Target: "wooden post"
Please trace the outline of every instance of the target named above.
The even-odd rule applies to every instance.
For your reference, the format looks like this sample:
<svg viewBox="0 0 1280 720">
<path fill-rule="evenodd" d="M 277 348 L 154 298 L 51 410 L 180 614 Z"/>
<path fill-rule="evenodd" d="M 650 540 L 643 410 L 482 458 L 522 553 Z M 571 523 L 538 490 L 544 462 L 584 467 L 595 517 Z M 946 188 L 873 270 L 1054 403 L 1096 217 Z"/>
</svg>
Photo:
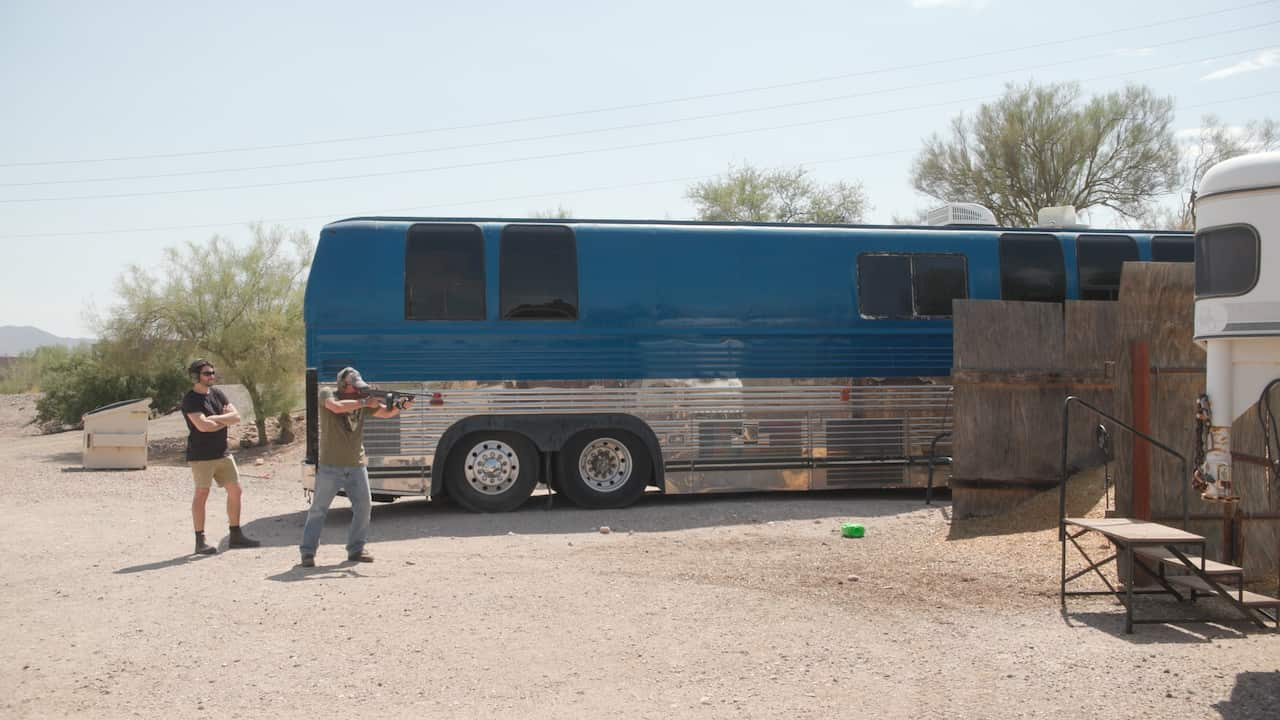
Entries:
<svg viewBox="0 0 1280 720">
<path fill-rule="evenodd" d="M 1132 378 L 1131 389 L 1134 427 L 1146 434 L 1151 434 L 1150 403 L 1150 372 L 1148 347 L 1145 341 L 1134 341 L 1131 346 L 1132 365 L 1131 370 Z M 1140 438 L 1134 436 L 1132 448 L 1132 502 L 1131 513 L 1133 517 L 1148 520 L 1151 516 L 1151 446 Z"/>
</svg>

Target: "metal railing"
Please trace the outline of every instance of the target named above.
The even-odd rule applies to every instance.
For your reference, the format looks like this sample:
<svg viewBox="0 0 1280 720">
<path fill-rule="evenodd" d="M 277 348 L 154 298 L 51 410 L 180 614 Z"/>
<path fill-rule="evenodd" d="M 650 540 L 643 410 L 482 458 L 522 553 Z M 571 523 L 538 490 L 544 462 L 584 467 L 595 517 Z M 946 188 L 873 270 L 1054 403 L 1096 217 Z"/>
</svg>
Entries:
<svg viewBox="0 0 1280 720">
<path fill-rule="evenodd" d="M 1182 529 L 1186 529 L 1189 523 L 1189 504 L 1188 487 L 1191 481 L 1187 459 L 1179 452 L 1084 400 L 1076 396 L 1068 396 L 1063 403 L 1062 447 L 1060 472 L 1059 541 L 1065 544 L 1067 537 L 1065 528 L 1066 508 L 1066 491 L 1068 479 L 1067 467 L 1069 444 L 1071 404 L 1078 403 L 1096 414 L 1125 429 L 1135 436 L 1177 458 L 1181 462 L 1182 492 Z M 1130 486 L 1130 509 L 1133 505 L 1133 482 Z"/>
<path fill-rule="evenodd" d="M 928 458 L 928 476 L 925 499 L 927 505 L 931 505 L 934 480 L 934 469 L 938 460 L 946 460 L 949 465 L 952 461 L 952 457 L 948 456 L 938 456 L 936 450 L 937 444 L 940 440 L 951 436 L 951 431 L 948 430 L 940 433 L 933 438 L 930 444 L 930 448 Z"/>
</svg>

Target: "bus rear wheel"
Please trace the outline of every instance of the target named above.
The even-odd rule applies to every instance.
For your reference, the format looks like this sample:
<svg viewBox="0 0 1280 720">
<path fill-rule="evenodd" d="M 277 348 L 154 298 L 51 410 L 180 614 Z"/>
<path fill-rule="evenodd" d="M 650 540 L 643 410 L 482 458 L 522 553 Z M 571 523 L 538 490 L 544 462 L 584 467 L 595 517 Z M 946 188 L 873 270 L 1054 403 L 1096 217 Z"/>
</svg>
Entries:
<svg viewBox="0 0 1280 720">
<path fill-rule="evenodd" d="M 515 433 L 494 432 L 476 434 L 463 438 L 450 453 L 446 466 L 445 481 L 449 497 L 463 507 L 474 512 L 508 512 L 517 509 L 529 498 L 537 482 L 538 470 L 538 453 L 533 443 L 523 436 Z"/>
<path fill-rule="evenodd" d="M 633 434 L 617 430 L 591 430 L 572 437 L 560 453 L 560 470 L 558 478 L 561 492 L 577 505 L 586 508 L 619 508 L 632 504 L 643 494 L 652 473 L 652 462 L 647 448 Z"/>
</svg>

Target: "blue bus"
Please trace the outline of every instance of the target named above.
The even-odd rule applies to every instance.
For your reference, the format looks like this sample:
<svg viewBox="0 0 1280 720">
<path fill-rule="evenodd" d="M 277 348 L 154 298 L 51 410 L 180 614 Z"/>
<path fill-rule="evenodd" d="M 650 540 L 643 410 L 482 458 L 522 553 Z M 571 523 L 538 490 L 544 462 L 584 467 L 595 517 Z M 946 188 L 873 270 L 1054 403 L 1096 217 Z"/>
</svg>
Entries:
<svg viewBox="0 0 1280 720">
<path fill-rule="evenodd" d="M 952 300 L 967 298 L 1051 302 L 1116 299 L 1123 261 L 1193 261 L 1190 233 L 976 226 L 854 226 L 656 221 L 363 217 L 330 223 L 321 232 L 305 295 L 308 424 L 304 484 L 310 486 L 316 459 L 316 393 L 349 364 L 378 387 L 416 393 L 420 401 L 397 418 L 371 421 L 365 437 L 375 498 L 444 495 L 473 511 L 509 511 L 524 503 L 540 481 L 583 507 L 622 507 L 653 486 L 666 494 L 922 485 L 929 457 L 950 455 L 945 436 L 951 425 Z"/>
</svg>

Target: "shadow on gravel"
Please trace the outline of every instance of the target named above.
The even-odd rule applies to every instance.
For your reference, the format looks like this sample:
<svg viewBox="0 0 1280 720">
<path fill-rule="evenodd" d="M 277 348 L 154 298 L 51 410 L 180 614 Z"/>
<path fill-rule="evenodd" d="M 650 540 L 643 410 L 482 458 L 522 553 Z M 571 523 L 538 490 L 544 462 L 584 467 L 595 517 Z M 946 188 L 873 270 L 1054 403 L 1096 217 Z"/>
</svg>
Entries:
<svg viewBox="0 0 1280 720">
<path fill-rule="evenodd" d="M 1068 626 L 1076 628 L 1088 626 L 1137 645 L 1190 644 L 1204 644 L 1216 641 L 1245 638 L 1249 631 L 1266 632 L 1246 620 L 1233 616 L 1236 612 L 1224 603 L 1220 603 L 1211 598 L 1201 598 L 1194 607 L 1168 599 L 1145 598 L 1136 604 L 1135 619 L 1175 618 L 1163 624 L 1135 624 L 1133 634 L 1124 634 L 1125 617 L 1124 608 L 1118 604 L 1113 611 L 1063 612 L 1063 619 Z"/>
<path fill-rule="evenodd" d="M 129 574 L 180 566 L 190 563 L 214 557 L 216 555 L 200 555 L 190 554 L 177 557 L 167 560 L 152 562 L 118 569 L 114 571 L 114 574 Z"/>
<path fill-rule="evenodd" d="M 366 577 L 356 570 L 357 562 L 344 562 L 336 565 L 327 566 L 319 565 L 315 567 L 307 568 L 297 565 L 287 571 L 266 577 L 265 579 L 278 582 L 294 582 L 310 580 L 330 580 L 360 578 Z"/>
<path fill-rule="evenodd" d="M 611 510 L 584 510 L 571 505 L 557 495 L 548 509 L 547 495 L 535 495 L 519 509 L 511 513 L 477 514 L 440 500 L 400 500 L 391 505 L 374 505 L 370 542 L 434 537 L 478 537 L 517 534 L 554 534 L 594 532 L 603 525 L 616 532 L 664 532 L 698 528 L 747 525 L 778 521 L 810 520 L 830 523 L 833 528 L 848 520 L 866 521 L 922 510 L 937 513 L 947 513 L 947 504 L 923 505 L 923 492 L 854 490 L 796 494 L 762 493 L 735 495 L 668 496 L 651 492 L 630 508 Z M 255 519 L 245 524 L 245 532 L 267 546 L 293 546 L 299 543 L 306 509 L 301 501 L 297 512 Z M 344 498 L 338 498 L 329 512 L 322 544 L 343 543 L 352 516 Z"/>
<path fill-rule="evenodd" d="M 1210 706 L 1220 714 L 1224 720 L 1261 720 L 1265 718 L 1272 717 L 1280 700 L 1280 670 L 1271 672 L 1243 672 L 1236 675 L 1236 683 L 1228 700 L 1219 702 Z"/>
</svg>

